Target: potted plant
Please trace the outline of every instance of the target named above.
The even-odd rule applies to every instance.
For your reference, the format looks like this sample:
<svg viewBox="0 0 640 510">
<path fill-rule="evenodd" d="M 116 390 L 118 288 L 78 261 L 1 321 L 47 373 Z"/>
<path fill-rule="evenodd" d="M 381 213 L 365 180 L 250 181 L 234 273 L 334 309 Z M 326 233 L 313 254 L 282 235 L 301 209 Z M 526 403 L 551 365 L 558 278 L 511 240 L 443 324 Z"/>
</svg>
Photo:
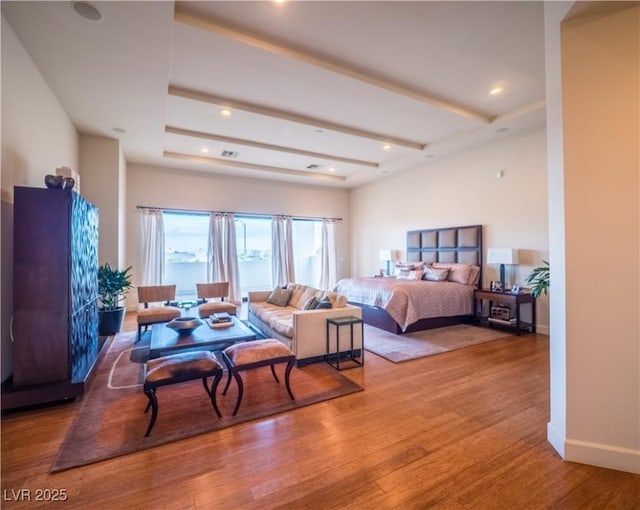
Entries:
<svg viewBox="0 0 640 510">
<path fill-rule="evenodd" d="M 119 332 L 121 328 L 125 310 L 124 306 L 120 306 L 120 302 L 129 290 L 133 287 L 130 274 L 131 266 L 123 270 L 116 269 L 105 263 L 99 267 L 98 272 L 99 323 L 99 336 L 109 336 Z"/>
<path fill-rule="evenodd" d="M 549 286 L 549 262 L 544 260 L 543 261 L 543 265 L 535 268 L 526 276 L 525 280 L 527 283 L 532 285 L 532 295 L 537 298 L 542 294 L 547 294 Z"/>
</svg>

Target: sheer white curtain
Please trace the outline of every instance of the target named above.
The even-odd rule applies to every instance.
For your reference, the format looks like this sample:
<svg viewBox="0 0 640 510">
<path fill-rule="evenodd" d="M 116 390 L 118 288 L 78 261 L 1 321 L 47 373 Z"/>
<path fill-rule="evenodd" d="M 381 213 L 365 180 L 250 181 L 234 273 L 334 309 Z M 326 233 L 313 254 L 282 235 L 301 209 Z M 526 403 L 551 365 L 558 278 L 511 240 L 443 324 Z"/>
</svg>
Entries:
<svg viewBox="0 0 640 510">
<path fill-rule="evenodd" d="M 322 223 L 321 240 L 320 281 L 319 288 L 326 290 L 331 290 L 336 282 L 336 254 L 335 231 L 335 222 L 327 219 L 323 219 Z"/>
<path fill-rule="evenodd" d="M 164 232 L 162 211 L 154 209 L 142 209 L 140 219 L 139 260 L 139 285 L 159 285 L 163 284 L 164 270 Z"/>
<path fill-rule="evenodd" d="M 280 216 L 272 218 L 272 280 L 274 285 L 278 286 L 282 286 L 295 280 L 292 232 L 292 218 Z"/>
<path fill-rule="evenodd" d="M 237 304 L 241 302 L 241 294 L 239 270 L 236 245 L 235 219 L 233 214 L 210 214 L 210 220 L 208 246 L 207 278 L 209 282 L 225 281 L 229 281 L 229 300 Z"/>
</svg>

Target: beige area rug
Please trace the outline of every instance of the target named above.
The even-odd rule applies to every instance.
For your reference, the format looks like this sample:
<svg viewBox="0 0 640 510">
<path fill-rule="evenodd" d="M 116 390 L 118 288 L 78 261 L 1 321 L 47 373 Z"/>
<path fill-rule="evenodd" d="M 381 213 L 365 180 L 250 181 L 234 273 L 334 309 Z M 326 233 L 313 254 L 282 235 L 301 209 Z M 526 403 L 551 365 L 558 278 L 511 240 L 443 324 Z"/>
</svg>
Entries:
<svg viewBox="0 0 640 510">
<path fill-rule="evenodd" d="M 365 349 L 395 363 L 401 362 L 442 353 L 507 337 L 513 333 L 470 325 L 462 324 L 398 335 L 383 330 L 369 325 L 365 325 Z"/>
<path fill-rule="evenodd" d="M 217 402 L 223 417 L 216 416 L 200 380 L 163 387 L 157 390 L 159 405 L 158 419 L 150 436 L 144 437 L 150 416 L 144 412 L 148 400 L 142 391 L 143 367 L 148 355 L 148 338 L 134 345 L 134 333 L 118 335 L 101 363 L 90 390 L 85 396 L 50 471 L 55 472 L 115 457 L 204 433 L 208 433 L 241 423 L 262 418 L 360 391 L 361 387 L 324 362 L 316 363 L 300 368 L 294 368 L 290 376 L 291 387 L 296 401 L 290 399 L 284 385 L 284 364 L 275 366 L 281 383 L 274 381 L 269 366 L 243 372 L 244 396 L 236 418 L 232 416 L 238 388 L 233 380 L 226 396 L 222 396 L 226 373 L 218 389 Z"/>
</svg>

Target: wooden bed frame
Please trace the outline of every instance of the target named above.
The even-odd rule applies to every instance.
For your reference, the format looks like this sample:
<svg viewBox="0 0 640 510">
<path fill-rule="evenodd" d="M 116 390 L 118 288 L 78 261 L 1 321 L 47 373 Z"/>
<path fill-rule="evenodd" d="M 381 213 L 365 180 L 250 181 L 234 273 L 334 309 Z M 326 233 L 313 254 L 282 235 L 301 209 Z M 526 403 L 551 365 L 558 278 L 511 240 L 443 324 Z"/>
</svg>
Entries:
<svg viewBox="0 0 640 510">
<path fill-rule="evenodd" d="M 419 262 L 466 263 L 478 265 L 480 269 L 478 285 L 482 283 L 482 257 L 483 253 L 482 234 L 482 225 L 467 226 L 407 231 L 407 262 Z M 393 318 L 382 308 L 355 302 L 349 303 L 361 307 L 363 312 L 363 319 L 365 323 L 396 334 L 400 334 L 464 323 L 472 322 L 474 317 L 470 315 L 422 319 L 410 324 L 404 332 Z"/>
</svg>

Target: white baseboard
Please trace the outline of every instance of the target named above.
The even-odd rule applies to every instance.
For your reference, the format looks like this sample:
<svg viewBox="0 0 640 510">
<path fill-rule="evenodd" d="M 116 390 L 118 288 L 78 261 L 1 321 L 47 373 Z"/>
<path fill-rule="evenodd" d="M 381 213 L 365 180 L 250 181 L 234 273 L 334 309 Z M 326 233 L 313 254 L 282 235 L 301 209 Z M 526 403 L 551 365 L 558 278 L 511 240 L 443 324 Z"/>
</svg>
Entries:
<svg viewBox="0 0 640 510">
<path fill-rule="evenodd" d="M 565 442 L 565 460 L 598 466 L 616 470 L 640 474 L 640 450 L 637 450 L 609 445 L 569 439 Z"/>
<path fill-rule="evenodd" d="M 550 422 L 547 425 L 547 440 L 564 460 L 632 473 L 640 474 L 640 450 L 636 450 L 632 449 L 603 444 L 564 438 L 557 431 Z"/>
<path fill-rule="evenodd" d="M 547 427 L 547 440 L 563 459 L 565 458 L 565 443 L 564 438 L 553 426 L 551 422 L 548 422 Z"/>
<path fill-rule="evenodd" d="M 536 333 L 543 334 L 548 336 L 549 334 L 549 327 L 548 325 L 544 325 L 536 324 Z"/>
</svg>

